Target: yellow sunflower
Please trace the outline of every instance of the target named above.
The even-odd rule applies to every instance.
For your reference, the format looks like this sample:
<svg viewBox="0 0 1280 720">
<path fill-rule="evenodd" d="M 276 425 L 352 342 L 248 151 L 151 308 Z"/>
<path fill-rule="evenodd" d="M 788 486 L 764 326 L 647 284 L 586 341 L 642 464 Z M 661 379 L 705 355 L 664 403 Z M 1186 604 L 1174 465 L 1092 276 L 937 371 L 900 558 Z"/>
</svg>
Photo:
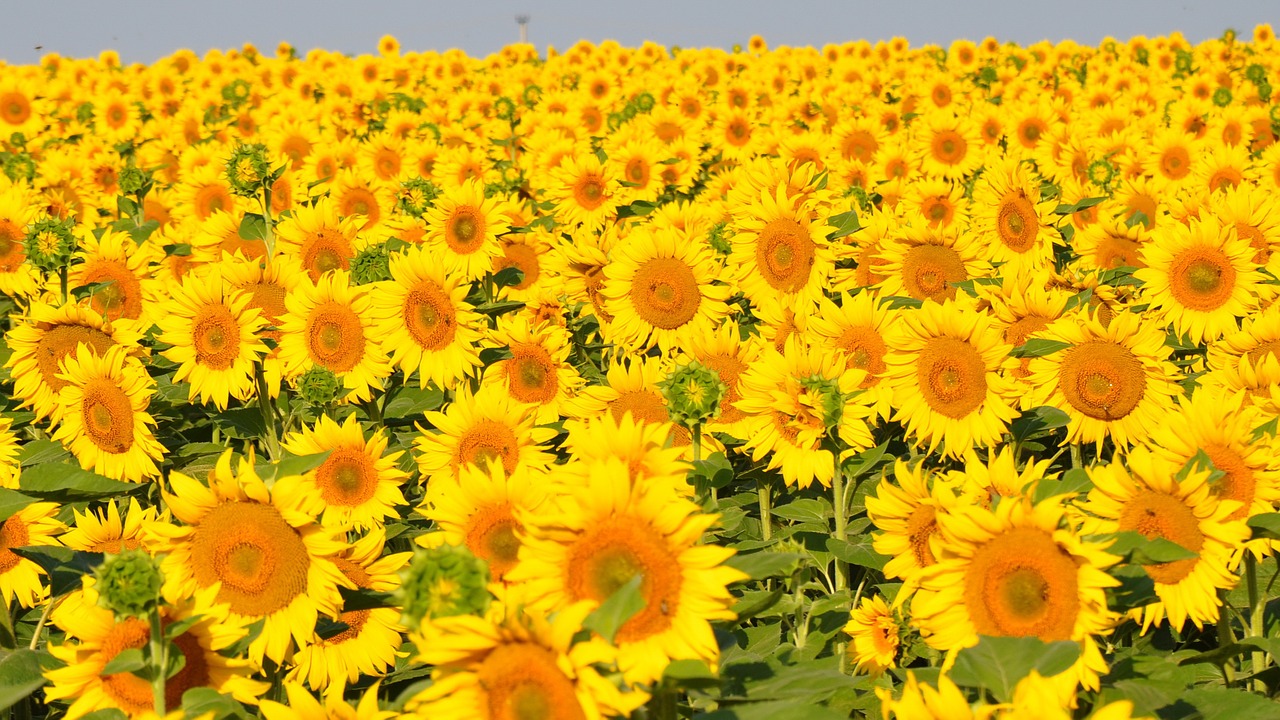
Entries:
<svg viewBox="0 0 1280 720">
<path fill-rule="evenodd" d="M 254 366 L 269 350 L 259 335 L 267 324 L 258 311 L 250 306 L 251 296 L 239 290 L 215 269 L 202 274 L 190 273 L 180 286 L 171 290 L 165 313 L 156 321 L 161 330 L 160 341 L 172 345 L 161 354 L 179 366 L 172 380 L 189 382 L 189 400 L 199 396 L 202 403 L 212 402 L 219 410 L 226 409 L 230 396 L 245 401 L 255 395 Z"/>
<path fill-rule="evenodd" d="M 842 292 L 838 297 L 839 305 L 825 298 L 820 302 L 818 313 L 809 317 L 807 327 L 816 343 L 843 353 L 849 368 L 864 371 L 866 375 L 859 386 L 861 403 L 873 409 L 879 417 L 887 419 L 890 413 L 893 390 L 889 383 L 882 381 L 887 368 L 885 361 L 894 335 L 898 332 L 903 320 L 903 313 L 884 304 L 875 293 L 863 292 L 851 296 Z"/>
<path fill-rule="evenodd" d="M 167 512 L 162 516 L 155 506 L 142 507 L 136 498 L 130 498 L 127 510 L 122 517 L 119 505 L 115 499 L 109 501 L 105 509 L 99 512 L 73 510 L 74 525 L 59 538 L 65 546 L 86 552 L 119 554 L 122 550 L 139 548 L 143 540 L 143 527 L 155 522 L 168 520 Z"/>
<path fill-rule="evenodd" d="M 739 269 L 738 287 L 755 304 L 765 301 L 784 301 L 799 295 L 814 302 L 820 296 L 834 268 L 835 256 L 826 235 L 829 229 L 801 195 L 788 196 L 786 183 L 760 193 L 734 222 L 736 229 L 732 242 L 730 265 Z"/>
<path fill-rule="evenodd" d="M 1034 181 L 1026 165 L 1008 160 L 996 166 L 985 168 L 974 189 L 973 216 L 973 231 L 986 246 L 986 258 L 991 262 L 1004 264 L 1002 272 L 1013 274 L 1045 267 L 1052 262 L 1054 232 L 1046 219 L 1051 209 L 1041 202 L 1040 184 Z"/>
<path fill-rule="evenodd" d="M 453 402 L 441 411 L 426 413 L 426 420 L 432 431 L 417 425 L 420 435 L 414 440 L 419 470 L 428 484 L 438 476 L 458 478 L 465 466 L 481 466 L 486 462 L 497 460 L 509 476 L 520 468 L 546 468 L 555 459 L 543 446 L 555 436 L 555 429 L 535 427 L 534 416 L 524 404 L 513 401 L 498 389 L 491 386 L 482 388 L 474 395 L 464 387 L 460 387 Z"/>
<path fill-rule="evenodd" d="M 617 457 L 592 462 L 586 483 L 566 486 L 555 508 L 522 517 L 528 529 L 517 566 L 506 575 L 508 581 L 524 583 L 525 597 L 533 607 L 548 611 L 563 610 L 579 602 L 601 603 L 638 575 L 645 605 L 618 629 L 618 667 L 629 684 L 656 682 L 671 659 L 700 659 L 715 667 L 720 653 L 709 624 L 714 620 L 733 620 L 733 597 L 725 586 L 746 578 L 742 573 L 722 565 L 734 550 L 700 542 L 705 531 L 718 520 L 718 515 L 702 513 L 698 505 L 658 484 L 631 484 L 625 463 Z"/>
<path fill-rule="evenodd" d="M 61 544 L 57 536 L 65 530 L 64 525 L 54 517 L 60 509 L 55 503 L 37 502 L 27 506 L 0 522 L 0 595 L 8 607 L 13 607 L 14 603 L 26 608 L 34 607 L 47 597 L 48 589 L 42 578 L 48 574 L 33 561 L 23 558 L 12 552 L 13 548 L 33 546 L 57 546 Z"/>
<path fill-rule="evenodd" d="M 962 179 L 982 165 L 982 144 L 976 126 L 966 118 L 952 114 L 949 110 L 932 112 L 917 121 L 924 125 L 915 154 L 915 161 L 924 173 L 954 180 Z"/>
<path fill-rule="evenodd" d="M 1211 491 L 1208 469 L 1192 467 L 1181 473 L 1179 468 L 1142 447 L 1136 447 L 1121 461 L 1088 469 L 1093 486 L 1084 509 L 1094 517 L 1085 529 L 1093 533 L 1137 532 L 1150 539 L 1161 538 L 1175 543 L 1196 556 L 1180 560 L 1141 566 L 1154 582 L 1158 600 L 1132 612 L 1142 622 L 1143 632 L 1167 618 L 1173 630 L 1180 630 L 1188 619 L 1198 628 L 1218 620 L 1219 590 L 1231 589 L 1239 579 L 1230 569 L 1233 554 L 1242 548 L 1251 533 L 1243 519 L 1228 519 L 1241 506 L 1236 500 L 1221 500 Z"/>
<path fill-rule="evenodd" d="M 860 605 L 851 611 L 849 621 L 843 629 L 853 640 L 847 651 L 856 671 L 865 672 L 872 677 L 878 677 L 886 670 L 895 668 L 902 629 L 901 624 L 882 596 L 864 597 Z"/>
<path fill-rule="evenodd" d="M 599 720 L 604 717 L 627 716 L 649 698 L 641 691 L 621 691 L 594 666 L 613 661 L 618 651 L 599 638 L 582 638 L 582 622 L 595 604 L 582 602 L 549 618 L 529 611 L 511 609 L 506 616 L 492 619 L 465 615 L 431 621 L 410 637 L 418 649 L 418 661 L 433 666 L 432 684 L 409 699 L 404 710 L 413 716 L 435 720 L 470 720 L 478 717 L 501 718 L 526 707 L 535 712 L 573 720 Z"/>
<path fill-rule="evenodd" d="M 349 397 L 356 401 L 370 400 L 374 389 L 382 389 L 382 379 L 392 372 L 387 359 L 375 337 L 371 313 L 372 299 L 368 290 L 350 284 L 348 273 L 336 269 L 321 277 L 315 285 L 304 284 L 284 298 L 288 312 L 281 320 L 280 358 L 287 378 L 294 378 L 304 373 L 316 364 L 335 373 L 350 392 Z"/>
<path fill-rule="evenodd" d="M 247 307 L 259 311 L 265 322 L 265 326 L 259 330 L 259 336 L 276 344 L 261 361 L 270 396 L 275 399 L 278 395 L 283 375 L 279 343 L 284 334 L 279 328 L 283 317 L 287 314 L 286 297 L 306 281 L 306 277 L 295 259 L 278 253 L 267 262 L 249 261 L 220 263 L 219 268 L 224 280 L 249 296 Z"/>
<path fill-rule="evenodd" d="M 1117 313 L 1105 327 L 1099 320 L 1100 314 L 1069 313 L 1048 325 L 1041 334 L 1041 339 L 1066 344 L 1063 349 L 1031 360 L 1028 367 L 1031 388 L 1023 400 L 1026 407 L 1046 405 L 1055 407 L 1069 414 L 1068 443 L 1101 443 L 1109 436 L 1117 446 L 1126 447 L 1150 436 L 1173 408 L 1173 398 L 1183 393 L 1175 381 L 1176 369 L 1167 359 L 1172 349 L 1164 344 L 1165 336 L 1161 329 L 1136 313 Z"/>
<path fill-rule="evenodd" d="M 1153 316 L 1171 325 L 1176 333 L 1195 343 L 1214 341 L 1238 329 L 1238 318 L 1245 316 L 1256 306 L 1256 286 L 1262 278 L 1253 259 L 1255 252 L 1248 240 L 1234 232 L 1234 227 L 1222 224 L 1215 218 L 1209 217 L 1201 221 L 1192 220 L 1188 226 L 1179 223 L 1157 228 L 1141 250 L 1146 267 L 1135 271 L 1134 277 L 1145 282 L 1141 292 L 1150 302 Z"/>
<path fill-rule="evenodd" d="M 908 433 L 932 452 L 941 446 L 946 456 L 959 457 L 972 447 L 988 447 L 996 445 L 1016 415 L 1016 386 L 999 371 L 1010 350 L 990 317 L 963 305 L 949 301 L 943 304 L 926 302 L 919 309 L 904 314 L 901 330 L 892 340 L 891 351 L 886 359 L 885 379 L 894 389 L 895 420 L 904 421 Z"/>
<path fill-rule="evenodd" d="M 378 700 L 380 685 L 377 681 L 366 690 L 354 707 L 348 703 L 342 694 L 330 694 L 323 698 L 323 702 L 300 683 L 286 681 L 283 685 L 289 705 L 271 700 L 263 700 L 260 709 L 261 716 L 268 720 L 389 720 L 398 714 L 390 710 L 380 710 Z"/>
<path fill-rule="evenodd" d="M 39 275 L 34 265 L 26 261 L 25 239 L 29 225 L 39 216 L 39 207 L 32 193 L 23 185 L 15 184 L 0 190 L 0 293 L 14 297 L 27 297 L 36 293 L 40 284 Z"/>
<path fill-rule="evenodd" d="M 693 360 L 714 371 L 725 385 L 725 393 L 721 400 L 719 414 L 708 422 L 704 428 L 705 432 L 719 432 L 740 439 L 745 437 L 744 421 L 747 415 L 735 406 L 741 396 L 739 390 L 741 376 L 758 358 L 763 346 L 754 336 L 743 339 L 738 323 L 728 319 L 713 332 L 703 335 L 692 335 L 685 338 L 683 348 L 686 355 L 681 358 L 681 363 Z"/>
<path fill-rule="evenodd" d="M 874 495 L 868 495 L 865 501 L 868 518 L 879 533 L 873 534 L 873 548 L 879 553 L 890 557 L 883 570 L 886 578 L 901 578 L 907 585 L 899 594 L 898 602 L 906 598 L 914 587 L 921 571 L 937 562 L 938 517 L 957 507 L 959 495 L 953 482 L 945 476 L 928 471 L 919 463 L 913 466 L 899 459 L 895 464 L 891 480 L 888 473 L 882 478 Z"/>
<path fill-rule="evenodd" d="M 524 315 L 501 319 L 497 328 L 491 331 L 486 342 L 489 346 L 505 347 L 512 357 L 494 363 L 487 370 L 481 386 L 500 387 L 512 401 L 531 406 L 536 422 L 540 424 L 555 422 L 560 416 L 565 405 L 585 382 L 568 359 L 574 342 L 567 329 L 549 321 L 536 324 Z"/>
<path fill-rule="evenodd" d="M 63 360 L 59 377 L 67 383 L 59 392 L 60 418 L 52 438 L 63 443 L 75 456 L 82 467 L 112 478 L 138 482 L 160 474 L 156 462 L 164 457 L 164 449 L 156 439 L 152 429 L 156 422 L 146 411 L 154 390 L 154 381 L 141 363 L 129 356 L 122 346 L 112 346 L 100 357 L 83 344 Z"/>
<path fill-rule="evenodd" d="M 610 166 L 602 164 L 593 153 L 583 153 L 564 158 L 559 167 L 552 170 L 546 192 L 547 198 L 556 204 L 555 213 L 557 221 L 563 225 L 580 227 L 584 233 L 590 234 L 602 229 L 614 221 L 614 214 L 621 201 L 621 187 L 617 185 Z"/>
<path fill-rule="evenodd" d="M 664 353 L 670 353 L 679 346 L 681 336 L 701 336 L 711 333 L 728 311 L 726 303 L 732 288 L 714 281 L 723 272 L 710 247 L 700 242 L 689 242 L 672 232 L 634 231 L 625 242 L 614 249 L 605 271 L 605 280 L 600 292 L 605 299 L 605 308 L 614 319 L 606 326 L 605 339 L 636 352 L 642 352 L 656 345 Z"/>
<path fill-rule="evenodd" d="M 622 460 L 627 468 L 627 476 L 632 484 L 666 484 L 682 494 L 689 495 L 693 491 L 687 480 L 689 465 L 683 459 L 684 451 L 667 443 L 671 429 L 668 423 L 646 422 L 633 417 L 628 413 L 619 418 L 606 414 L 585 421 L 567 420 L 564 424 L 568 434 L 564 441 L 564 447 L 573 459 L 585 461 L 558 466 L 554 476 L 557 483 L 586 484 L 590 478 L 580 473 L 593 467 L 590 461 L 614 458 Z"/>
<path fill-rule="evenodd" d="M 880 258 L 883 263 L 874 271 L 884 279 L 879 286 L 880 296 L 905 296 L 921 300 L 927 299 L 942 302 L 956 297 L 956 283 L 987 275 L 988 267 L 977 258 L 977 236 L 970 232 L 944 231 L 931 228 L 919 222 L 917 217 L 912 224 L 902 226 L 895 235 L 881 246 Z"/>
<path fill-rule="evenodd" d="M 92 233 L 86 233 L 80 238 L 81 248 L 75 255 L 77 262 L 71 266 L 68 276 L 68 289 L 92 285 L 99 285 L 87 297 L 83 303 L 110 320 L 144 332 L 152 325 L 163 291 L 152 277 L 150 266 L 153 260 L 159 259 L 150 245 L 139 245 L 126 233 L 108 230 L 99 238 Z"/>
<path fill-rule="evenodd" d="M 357 235 L 359 222 L 353 217 L 340 217 L 337 204 L 326 197 L 321 197 L 313 207 L 304 205 L 295 209 L 291 215 L 277 225 L 277 251 L 293 256 L 314 282 L 318 283 L 325 273 L 335 270 L 350 271 L 350 262 L 359 251 Z"/>
<path fill-rule="evenodd" d="M 317 636 L 294 656 L 295 667 L 289 678 L 303 680 L 312 690 L 327 691 L 326 695 L 341 696 L 344 688 L 362 677 L 376 677 L 384 675 L 395 666 L 399 648 L 402 643 L 402 628 L 399 624 L 400 611 L 396 608 L 382 607 L 366 609 L 344 610 L 336 619 L 348 627 L 327 639 Z M 380 592 L 394 592 L 400 585 L 399 571 L 411 557 L 411 553 L 383 554 L 386 540 L 384 529 L 378 528 L 354 542 L 332 560 L 348 581 L 357 587 Z"/>
<path fill-rule="evenodd" d="M 217 602 L 229 604 L 232 617 L 263 621 L 262 632 L 248 645 L 248 658 L 260 665 L 266 657 L 279 665 L 291 656 L 294 643 L 303 648 L 311 642 L 320 612 L 336 618 L 342 605 L 338 586 L 352 587 L 333 559 L 347 547 L 335 537 L 335 531 L 322 528 L 314 519 L 324 506 L 319 493 L 306 488 L 300 475 L 280 478 L 268 489 L 248 460 L 240 459 L 238 470 L 233 470 L 230 449 L 221 456 L 209 477 L 209 487 L 179 472 L 169 473 L 171 491 L 162 491 L 165 505 L 182 524 L 154 523 L 146 529 L 152 551 L 165 555 L 161 568 L 165 578 L 166 594 L 187 597 L 202 589 L 217 587 Z"/>
<path fill-rule="evenodd" d="M 281 440 L 281 447 L 288 452 L 299 456 L 329 452 L 328 457 L 317 467 L 304 475 L 304 485 L 319 492 L 324 508 L 320 519 L 323 526 L 364 529 L 382 526 L 386 518 L 397 517 L 396 505 L 406 504 L 400 488 L 408 476 L 396 464 L 403 452 L 386 453 L 388 439 L 384 430 L 378 429 L 367 439 L 355 414 L 350 414 L 341 425 L 325 415 L 320 415 L 312 428 L 303 426 L 300 432 L 289 433 Z"/>
<path fill-rule="evenodd" d="M 100 710 L 117 709 L 129 718 L 155 718 L 152 682 L 129 672 L 103 674 L 104 668 L 124 651 L 144 649 L 150 641 L 151 629 L 145 618 L 118 618 L 98 604 L 98 595 L 91 578 L 86 578 L 84 588 L 68 595 L 51 615 L 51 621 L 68 635 L 65 643 L 49 646 L 49 652 L 67 666 L 45 672 L 50 684 L 45 693 L 48 700 L 72 700 L 66 717 L 74 718 Z M 225 657 L 221 652 L 247 635 L 249 620 L 232 616 L 226 604 L 217 603 L 217 589 L 205 588 L 162 605 L 162 624 L 191 623 L 172 641 L 184 658 L 182 668 L 165 680 L 165 708 L 181 708 L 183 693 L 193 688 L 211 688 L 252 706 L 270 688 L 269 684 L 251 678 L 252 668 L 248 660 Z"/>
<path fill-rule="evenodd" d="M 476 280 L 494 269 L 494 261 L 502 252 L 497 239 L 511 228 L 505 212 L 505 201 L 486 197 L 484 185 L 478 180 L 466 180 L 457 187 L 447 187 L 424 217 L 427 223 L 426 246 L 466 281 Z"/>
</svg>

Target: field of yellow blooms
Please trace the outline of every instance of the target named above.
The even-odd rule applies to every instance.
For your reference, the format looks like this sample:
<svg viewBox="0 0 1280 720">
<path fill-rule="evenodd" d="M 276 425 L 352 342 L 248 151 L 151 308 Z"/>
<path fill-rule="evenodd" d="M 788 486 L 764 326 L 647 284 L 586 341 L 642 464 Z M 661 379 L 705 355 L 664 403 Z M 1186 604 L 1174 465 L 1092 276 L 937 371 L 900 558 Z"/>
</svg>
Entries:
<svg viewBox="0 0 1280 720">
<path fill-rule="evenodd" d="M 1280 712 L 1280 569 L 1280 302 L 1280 41 L 1262 27 L 1192 46 L 1181 36 L 1019 46 L 990 40 L 913 48 L 905 41 L 770 49 L 759 36 L 733 51 L 583 43 L 545 56 L 522 44 L 488 57 L 404 51 L 388 36 L 373 55 L 182 51 L 148 66 L 46 56 L 38 66 L 0 66 L 0 597 L 0 707 L 15 718 L 358 718 L 642 720 L 1275 718 Z"/>
</svg>

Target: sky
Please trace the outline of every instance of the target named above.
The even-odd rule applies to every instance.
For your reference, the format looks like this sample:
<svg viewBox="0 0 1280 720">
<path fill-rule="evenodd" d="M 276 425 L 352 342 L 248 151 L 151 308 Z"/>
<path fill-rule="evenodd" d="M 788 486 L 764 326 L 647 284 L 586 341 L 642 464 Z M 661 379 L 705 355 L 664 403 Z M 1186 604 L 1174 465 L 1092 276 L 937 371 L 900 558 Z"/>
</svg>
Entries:
<svg viewBox="0 0 1280 720">
<path fill-rule="evenodd" d="M 184 47 L 197 52 L 238 47 L 249 41 L 269 53 L 284 39 L 302 51 L 316 46 L 351 54 L 374 53 L 380 36 L 394 34 L 406 50 L 459 48 L 473 55 L 486 55 L 519 38 L 515 15 L 529 14 L 529 41 L 540 48 L 566 48 L 578 40 L 615 40 L 630 47 L 648 39 L 667 45 L 728 48 L 759 33 L 772 45 L 816 45 L 859 39 L 876 40 L 904 36 L 914 44 L 948 44 L 959 37 L 980 40 L 988 35 L 1022 44 L 1067 38 L 1094 45 L 1107 36 L 1123 39 L 1181 31 L 1193 42 L 1221 35 L 1229 26 L 1247 37 L 1257 23 L 1271 23 L 1280 31 L 1280 0 L 495 0 L 204 0 L 7 0 L 0 32 L 0 58 L 10 63 L 33 63 L 49 51 L 72 57 L 94 56 L 114 48 L 125 62 L 152 62 Z"/>
</svg>

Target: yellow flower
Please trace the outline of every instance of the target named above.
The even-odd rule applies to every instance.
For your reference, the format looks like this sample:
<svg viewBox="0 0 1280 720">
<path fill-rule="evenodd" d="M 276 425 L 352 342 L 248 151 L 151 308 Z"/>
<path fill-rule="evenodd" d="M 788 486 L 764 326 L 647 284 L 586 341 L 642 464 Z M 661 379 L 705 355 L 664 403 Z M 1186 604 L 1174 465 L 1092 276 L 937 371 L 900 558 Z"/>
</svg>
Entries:
<svg viewBox="0 0 1280 720">
<path fill-rule="evenodd" d="M 387 518 L 397 517 L 395 506 L 406 504 L 399 487 L 409 477 L 396 464 L 403 452 L 385 454 L 388 442 L 385 430 L 378 429 L 367 439 L 355 414 L 351 414 L 340 424 L 322 414 L 311 428 L 304 426 L 300 432 L 286 434 L 281 443 L 283 449 L 295 455 L 329 454 L 319 466 L 304 475 L 304 483 L 319 492 L 324 504 L 321 525 L 365 530 L 381 526 Z"/>
</svg>

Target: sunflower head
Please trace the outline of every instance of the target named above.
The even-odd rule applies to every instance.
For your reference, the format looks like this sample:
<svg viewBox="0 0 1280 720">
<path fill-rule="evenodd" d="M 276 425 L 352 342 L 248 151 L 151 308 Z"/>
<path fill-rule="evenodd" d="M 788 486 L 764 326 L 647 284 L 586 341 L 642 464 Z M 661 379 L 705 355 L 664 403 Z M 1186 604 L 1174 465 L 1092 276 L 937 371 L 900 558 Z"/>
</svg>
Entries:
<svg viewBox="0 0 1280 720">
<path fill-rule="evenodd" d="M 47 217 L 34 222 L 28 231 L 25 239 L 26 255 L 33 264 L 47 272 L 52 272 L 69 264 L 72 256 L 79 249 L 72 228 L 74 220 L 70 218 L 62 219 Z"/>
<path fill-rule="evenodd" d="M 232 152 L 226 164 L 227 178 L 233 192 L 244 197 L 257 197 L 270 175 L 270 167 L 265 146 L 258 143 L 252 144 L 239 144 Z"/>
<path fill-rule="evenodd" d="M 725 395 L 726 385 L 715 371 L 695 361 L 678 368 L 659 384 L 667 401 L 667 408 L 673 422 L 690 428 L 702 425 L 720 415 L 720 405 Z"/>
<path fill-rule="evenodd" d="M 314 407 L 324 407 L 336 401 L 345 393 L 340 380 L 332 371 L 319 365 L 314 365 L 297 379 L 296 388 L 302 398 Z"/>
<path fill-rule="evenodd" d="M 488 591 L 489 573 L 486 563 L 474 555 L 464 546 L 446 545 L 417 551 L 413 560 L 402 572 L 402 584 L 399 592 L 403 609 L 403 625 L 415 627 L 425 620 L 464 615 L 483 615 L 492 598 Z"/>
<path fill-rule="evenodd" d="M 121 617 L 145 618 L 155 611 L 163 582 L 159 567 L 154 558 L 141 549 L 123 550 L 119 555 L 109 555 L 96 571 L 96 585 L 99 595 L 99 604 Z"/>
</svg>

